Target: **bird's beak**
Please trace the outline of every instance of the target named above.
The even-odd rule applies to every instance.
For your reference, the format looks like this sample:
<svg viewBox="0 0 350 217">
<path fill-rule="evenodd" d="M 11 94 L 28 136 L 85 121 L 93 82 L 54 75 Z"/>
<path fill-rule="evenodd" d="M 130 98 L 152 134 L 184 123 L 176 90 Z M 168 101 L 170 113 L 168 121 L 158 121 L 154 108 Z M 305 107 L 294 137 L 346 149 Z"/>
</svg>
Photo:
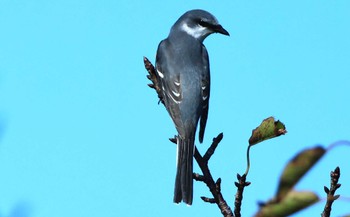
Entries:
<svg viewBox="0 0 350 217">
<path fill-rule="evenodd" d="M 222 27 L 222 26 L 218 24 L 219 25 L 215 25 L 213 29 L 216 33 L 221 33 L 221 34 L 229 36 L 229 32 Z"/>
</svg>

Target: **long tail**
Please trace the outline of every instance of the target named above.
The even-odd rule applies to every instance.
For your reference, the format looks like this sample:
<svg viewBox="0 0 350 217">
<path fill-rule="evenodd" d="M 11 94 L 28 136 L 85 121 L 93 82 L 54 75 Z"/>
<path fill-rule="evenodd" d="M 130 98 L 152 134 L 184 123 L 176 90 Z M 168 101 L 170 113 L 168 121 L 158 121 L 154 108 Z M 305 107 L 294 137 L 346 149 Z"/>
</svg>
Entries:
<svg viewBox="0 0 350 217">
<path fill-rule="evenodd" d="M 184 140 L 177 136 L 177 170 L 175 183 L 174 198 L 174 203 L 179 203 L 182 201 L 190 206 L 192 204 L 193 196 L 193 167 L 194 139 L 194 135 L 189 138 Z"/>
</svg>

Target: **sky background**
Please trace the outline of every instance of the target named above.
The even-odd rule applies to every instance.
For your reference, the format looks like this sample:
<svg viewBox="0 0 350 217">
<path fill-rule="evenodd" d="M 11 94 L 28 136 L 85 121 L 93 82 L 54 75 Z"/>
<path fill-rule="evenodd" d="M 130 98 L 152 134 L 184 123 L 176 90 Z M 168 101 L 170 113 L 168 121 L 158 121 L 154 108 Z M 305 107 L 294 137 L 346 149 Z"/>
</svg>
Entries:
<svg viewBox="0 0 350 217">
<path fill-rule="evenodd" d="M 251 150 L 251 169 L 247 179 L 253 183 L 244 191 L 242 216 L 252 216 L 258 209 L 257 202 L 267 200 L 274 195 L 279 177 L 286 162 L 302 149 L 319 145 L 326 147 L 339 140 L 350 140 L 350 102 L 349 98 L 350 88 L 350 1 L 254 1 L 250 2 L 236 1 L 145 1 L 120 0 L 116 1 L 79 0 L 59 1 L 33 0 L 0 0 L 0 217 L 43 217 L 82 216 L 87 217 L 106 216 L 221 216 L 217 206 L 203 203 L 199 196 L 211 196 L 203 183 L 194 182 L 194 202 L 192 207 L 172 203 L 177 148 L 167 140 L 177 133 L 163 105 L 159 105 L 155 92 L 147 87 L 146 71 L 141 58 L 146 55 L 153 63 L 158 43 L 167 36 L 172 25 L 185 11 L 198 8 L 211 11 L 232 36 L 212 35 L 205 40 L 211 63 L 212 87 L 209 116 L 204 143 L 198 146 L 202 154 L 216 135 L 223 131 L 225 137 L 209 163 L 214 179 L 222 177 L 222 192 L 228 203 L 232 206 L 235 192 L 236 173 L 244 173 L 246 164 L 245 154 L 251 131 L 265 118 L 273 116 L 285 123 L 288 131 L 287 135 L 259 144 Z M 341 168 L 339 195 L 350 197 L 350 147 L 340 146 L 328 153 L 295 188 L 299 190 L 313 190 L 324 199 L 323 185 L 329 185 L 329 172 L 337 166 Z M 333 216 L 350 213 L 349 200 L 341 199 L 333 205 Z M 294 216 L 318 216 L 323 211 L 324 201 Z"/>
</svg>

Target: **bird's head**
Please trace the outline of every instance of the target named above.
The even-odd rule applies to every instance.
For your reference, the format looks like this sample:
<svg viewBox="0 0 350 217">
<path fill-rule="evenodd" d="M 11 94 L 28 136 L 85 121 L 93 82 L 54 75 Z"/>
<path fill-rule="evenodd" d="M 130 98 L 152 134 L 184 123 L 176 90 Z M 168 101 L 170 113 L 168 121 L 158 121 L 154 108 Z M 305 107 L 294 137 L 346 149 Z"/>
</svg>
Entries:
<svg viewBox="0 0 350 217">
<path fill-rule="evenodd" d="M 185 32 L 187 34 L 201 41 L 202 41 L 209 35 L 213 33 L 221 33 L 221 34 L 229 36 L 229 34 L 218 22 L 218 21 L 213 15 L 206 11 L 197 9 L 198 10 L 192 10 L 187 12 L 180 17 L 177 21 L 172 28 L 172 32 L 177 31 Z"/>
</svg>

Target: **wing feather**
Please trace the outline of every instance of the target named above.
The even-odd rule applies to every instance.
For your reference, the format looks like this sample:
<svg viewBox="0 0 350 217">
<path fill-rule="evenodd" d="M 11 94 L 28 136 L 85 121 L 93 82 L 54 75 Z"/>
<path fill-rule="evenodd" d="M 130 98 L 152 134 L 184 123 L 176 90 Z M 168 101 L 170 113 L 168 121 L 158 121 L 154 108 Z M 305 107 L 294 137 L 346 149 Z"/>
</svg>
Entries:
<svg viewBox="0 0 350 217">
<path fill-rule="evenodd" d="M 173 67 L 172 68 L 166 60 L 172 58 L 171 50 L 173 49 L 168 49 L 167 46 L 170 46 L 167 41 L 168 40 L 163 40 L 159 45 L 157 53 L 156 62 L 156 68 L 161 87 L 163 91 L 162 92 L 163 97 L 165 106 L 173 120 L 175 124 L 177 129 L 179 130 L 183 124 L 181 123 L 180 114 L 180 109 L 179 107 L 183 99 L 181 86 L 180 79 L 180 72 L 172 71 Z"/>
<path fill-rule="evenodd" d="M 208 115 L 209 106 L 210 88 L 210 72 L 209 59 L 207 51 L 204 45 L 203 46 L 202 58 L 204 65 L 201 84 L 202 90 L 201 94 L 202 98 L 202 109 L 200 121 L 199 140 L 201 144 L 203 141 Z"/>
</svg>

